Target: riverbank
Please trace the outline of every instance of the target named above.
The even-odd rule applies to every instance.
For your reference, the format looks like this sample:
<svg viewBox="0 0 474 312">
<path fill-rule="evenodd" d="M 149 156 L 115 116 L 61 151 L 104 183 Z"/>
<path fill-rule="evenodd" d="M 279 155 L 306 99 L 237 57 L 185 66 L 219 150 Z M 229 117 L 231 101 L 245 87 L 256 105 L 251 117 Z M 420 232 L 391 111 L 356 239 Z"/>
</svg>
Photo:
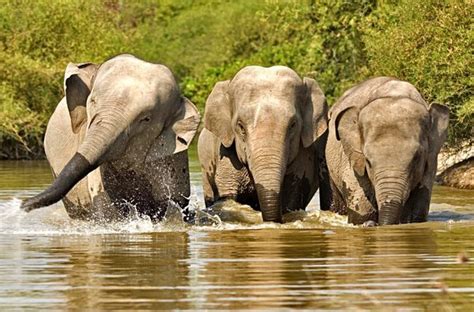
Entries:
<svg viewBox="0 0 474 312">
<path fill-rule="evenodd" d="M 474 149 L 473 142 L 466 142 L 456 149 L 445 149 L 438 155 L 438 167 L 436 179 L 439 184 L 462 189 L 474 189 Z"/>
</svg>

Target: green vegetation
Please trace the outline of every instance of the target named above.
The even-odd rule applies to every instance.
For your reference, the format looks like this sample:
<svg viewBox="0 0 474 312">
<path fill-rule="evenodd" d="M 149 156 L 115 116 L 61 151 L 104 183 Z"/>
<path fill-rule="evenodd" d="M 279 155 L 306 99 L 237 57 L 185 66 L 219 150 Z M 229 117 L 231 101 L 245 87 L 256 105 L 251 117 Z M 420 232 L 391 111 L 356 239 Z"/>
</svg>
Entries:
<svg viewBox="0 0 474 312">
<path fill-rule="evenodd" d="M 49 117 L 62 96 L 62 82 L 63 72 L 68 62 L 100 62 L 118 53 L 132 53 L 147 60 L 165 64 L 172 69 L 180 81 L 184 93 L 203 111 L 205 100 L 215 82 L 231 77 L 243 66 L 250 64 L 270 65 L 279 64 L 291 67 L 302 75 L 317 79 L 325 91 L 331 105 L 348 87 L 369 77 L 379 75 L 391 75 L 407 80 L 417 86 L 427 100 L 448 104 L 452 112 L 449 142 L 452 146 L 460 141 L 472 138 L 474 121 L 473 72 L 474 33 L 469 9 L 473 0 L 422 1 L 324 0 L 292 2 L 282 1 L 226 1 L 222 0 L 142 1 L 75 1 L 71 0 L 51 1 L 16 1 L 0 0 L 0 134 L 0 158 L 33 158 L 42 156 L 42 137 Z"/>
<path fill-rule="evenodd" d="M 367 70 L 362 76 L 375 75 L 392 75 L 411 82 L 417 87 L 428 102 L 436 102 L 445 104 L 450 107 L 452 115 L 450 120 L 449 143 L 453 145 L 467 139 L 473 140 L 474 136 L 473 128 L 474 120 L 474 34 L 472 14 L 473 1 L 448 1 L 426 0 L 420 1 L 404 0 L 398 5 L 391 5 L 381 6 L 370 19 L 365 32 L 364 41 L 368 61 Z"/>
</svg>

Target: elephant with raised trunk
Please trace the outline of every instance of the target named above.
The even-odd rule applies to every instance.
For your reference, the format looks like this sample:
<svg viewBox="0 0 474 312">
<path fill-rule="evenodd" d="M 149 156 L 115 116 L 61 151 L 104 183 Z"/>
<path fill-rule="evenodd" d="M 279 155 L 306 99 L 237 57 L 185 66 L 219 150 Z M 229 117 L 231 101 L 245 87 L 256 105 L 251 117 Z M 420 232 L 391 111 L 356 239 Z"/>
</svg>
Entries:
<svg viewBox="0 0 474 312">
<path fill-rule="evenodd" d="M 430 199 L 437 166 L 437 156 L 446 138 L 449 115 L 448 107 L 438 104 L 428 105 L 414 86 L 407 82 L 388 77 L 378 77 L 366 81 L 346 91 L 330 110 L 329 132 L 326 149 L 326 158 L 330 183 L 330 195 L 327 202 L 322 204 L 324 208 L 348 215 L 349 222 L 356 224 L 378 224 L 382 225 L 426 221 L 429 210 Z"/>
<path fill-rule="evenodd" d="M 61 199 L 70 217 L 84 219 L 119 218 L 131 212 L 147 215 L 158 221 L 164 214 L 167 207 L 173 201 L 183 208 L 187 206 L 190 189 L 187 149 L 195 134 L 199 123 L 199 114 L 195 106 L 182 95 L 171 71 L 163 65 L 149 63 L 130 55 L 119 55 L 99 65 L 90 63 L 70 64 L 66 68 L 64 82 L 65 96 L 58 105 L 48 124 L 44 142 L 46 155 L 56 179 L 50 187 L 38 195 L 23 202 L 22 208 L 27 211 L 53 204 Z"/>
<path fill-rule="evenodd" d="M 324 94 L 314 79 L 306 78 L 302 79 L 290 68 L 279 66 L 267 68 L 256 66 L 249 66 L 240 70 L 232 80 L 218 82 L 207 99 L 204 118 L 204 128 L 200 135 L 198 145 L 198 153 L 202 169 L 204 191 L 206 206 L 210 206 L 220 200 L 231 198 L 242 204 L 247 204 L 262 211 L 263 221 L 282 222 L 282 213 L 305 208 L 318 188 L 319 184 L 319 176 L 318 139 L 327 131 L 327 106 Z"/>
</svg>

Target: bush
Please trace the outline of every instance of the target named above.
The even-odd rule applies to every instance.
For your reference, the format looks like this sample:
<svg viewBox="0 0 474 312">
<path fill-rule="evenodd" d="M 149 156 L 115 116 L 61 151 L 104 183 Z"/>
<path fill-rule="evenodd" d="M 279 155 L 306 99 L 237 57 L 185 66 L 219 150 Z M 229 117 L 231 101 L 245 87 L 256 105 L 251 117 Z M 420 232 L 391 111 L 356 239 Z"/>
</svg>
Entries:
<svg viewBox="0 0 474 312">
<path fill-rule="evenodd" d="M 119 1 L 30 0 L 26 1 L 2 1 L 0 8 L 0 99 L 2 124 L 0 128 L 0 158 L 29 158 L 42 156 L 42 138 L 48 118 L 62 96 L 62 74 L 68 62 L 100 62 L 119 53 L 132 53 L 147 60 L 168 65 L 179 79 L 183 92 L 203 111 L 206 98 L 217 81 L 230 78 L 243 66 L 253 64 L 268 66 L 277 64 L 292 67 L 301 75 L 315 78 L 324 89 L 330 105 L 350 86 L 372 76 L 391 75 L 409 81 L 419 88 L 427 100 L 448 104 L 452 112 L 449 139 L 450 144 L 472 138 L 474 104 L 473 95 L 473 36 L 467 0 L 427 1 L 325 0 L 291 2 L 283 1 L 207 0 Z"/>
<path fill-rule="evenodd" d="M 42 63 L 17 55 L 9 55 L 0 51 L 0 75 L 2 81 L 0 87 L 0 118 L 2 122 L 0 126 L 0 158 L 7 159 L 28 158 L 32 156 L 43 156 L 42 143 L 42 138 L 48 118 L 53 108 L 52 101 L 60 97 L 61 88 L 60 73 L 51 68 L 45 68 Z"/>
<path fill-rule="evenodd" d="M 109 56 L 120 51 L 123 35 L 118 30 L 114 32 L 116 16 L 105 7 L 98 7 L 95 3 L 87 1 L 73 1 L 55 2 L 43 1 L 3 1 L 0 10 L 0 52 L 1 108 L 0 115 L 2 122 L 0 129 L 1 158 L 37 158 L 43 156 L 42 139 L 49 117 L 62 96 L 62 82 L 63 72 L 68 62 L 89 60 L 100 61 Z"/>
<path fill-rule="evenodd" d="M 449 141 L 450 145 L 473 139 L 474 107 L 474 72 L 474 48 L 471 12 L 468 8 L 473 2 L 460 0 L 440 1 L 433 0 L 419 1 L 405 0 L 380 6 L 372 15 L 365 28 L 364 43 L 367 51 L 368 67 L 363 76 L 391 75 L 411 82 L 418 88 L 428 102 L 437 102 L 445 104 L 451 109 L 451 117 L 449 131 Z"/>
<path fill-rule="evenodd" d="M 355 2 L 322 0 L 317 2 L 304 4 L 298 3 L 269 3 L 258 12 L 255 19 L 250 22 L 252 26 L 239 30 L 243 32 L 232 46 L 231 57 L 222 65 L 208 69 L 204 74 L 190 75 L 183 80 L 183 89 L 185 94 L 189 96 L 202 107 L 213 86 L 217 81 L 228 79 L 234 75 L 240 68 L 247 65 L 256 64 L 264 66 L 283 65 L 293 68 L 302 76 L 308 76 L 316 79 L 323 89 L 330 103 L 352 84 L 356 82 L 359 66 L 365 66 L 365 57 L 361 37 L 361 25 L 375 6 L 374 1 L 360 0 Z"/>
</svg>

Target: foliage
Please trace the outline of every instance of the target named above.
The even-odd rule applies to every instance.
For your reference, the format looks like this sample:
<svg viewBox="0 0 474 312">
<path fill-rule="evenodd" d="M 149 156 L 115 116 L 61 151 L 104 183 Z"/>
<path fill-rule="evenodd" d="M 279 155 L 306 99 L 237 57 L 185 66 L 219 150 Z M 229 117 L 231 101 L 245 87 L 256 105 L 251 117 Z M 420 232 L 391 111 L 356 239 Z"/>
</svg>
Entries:
<svg viewBox="0 0 474 312">
<path fill-rule="evenodd" d="M 391 75 L 412 82 L 421 92 L 428 102 L 436 102 L 448 105 L 451 110 L 451 124 L 449 136 L 451 144 L 467 139 L 473 139 L 474 109 L 474 57 L 474 35 L 472 19 L 472 11 L 468 9 L 473 4 L 472 0 L 458 0 L 438 1 L 434 0 L 418 1 L 405 0 L 382 6 L 372 15 L 366 28 L 364 39 L 367 53 L 368 67 L 366 75 Z"/>
<path fill-rule="evenodd" d="M 0 128 L 0 158 L 25 158 L 42 156 L 42 138 L 49 117 L 62 96 L 62 80 L 63 70 L 69 61 L 87 59 L 98 62 L 120 51 L 120 42 L 123 42 L 124 35 L 117 29 L 114 33 L 116 16 L 106 7 L 100 7 L 88 1 L 1 1 L 0 8 L 0 74 L 1 88 L 0 117 L 2 121 Z"/>
<path fill-rule="evenodd" d="M 196 77 L 192 75 L 184 80 L 184 92 L 188 94 L 199 103 L 203 103 L 216 81 L 231 78 L 241 67 L 251 64 L 258 64 L 264 66 L 270 66 L 276 64 L 288 66 L 294 69 L 303 76 L 308 76 L 316 79 L 321 85 L 330 103 L 348 87 L 357 80 L 354 74 L 358 71 L 358 67 L 365 64 L 365 60 L 361 37 L 360 26 L 375 5 L 374 1 L 366 0 L 361 0 L 353 2 L 321 0 L 313 3 L 270 3 L 258 13 L 252 22 L 253 27 L 246 29 L 246 34 L 234 42 L 231 59 L 220 66 L 208 69 L 204 75 L 200 74 Z"/>
<path fill-rule="evenodd" d="M 0 115 L 2 122 L 0 129 L 0 158 L 41 157 L 41 140 L 49 117 L 62 96 L 62 75 L 68 62 L 100 62 L 118 53 L 131 53 L 150 61 L 165 64 L 171 68 L 180 81 L 183 91 L 203 112 L 205 99 L 217 81 L 231 78 L 242 66 L 253 64 L 267 66 L 278 64 L 293 67 L 300 75 L 314 77 L 325 91 L 330 104 L 351 85 L 374 75 L 392 75 L 410 81 L 418 87 L 428 101 L 437 101 L 449 105 L 452 110 L 450 133 L 451 143 L 472 137 L 473 114 L 472 77 L 473 32 L 468 7 L 472 0 L 424 1 L 341 0 L 285 1 L 211 0 L 184 0 L 138 1 L 106 0 L 16 1 L 0 0 Z"/>
</svg>

